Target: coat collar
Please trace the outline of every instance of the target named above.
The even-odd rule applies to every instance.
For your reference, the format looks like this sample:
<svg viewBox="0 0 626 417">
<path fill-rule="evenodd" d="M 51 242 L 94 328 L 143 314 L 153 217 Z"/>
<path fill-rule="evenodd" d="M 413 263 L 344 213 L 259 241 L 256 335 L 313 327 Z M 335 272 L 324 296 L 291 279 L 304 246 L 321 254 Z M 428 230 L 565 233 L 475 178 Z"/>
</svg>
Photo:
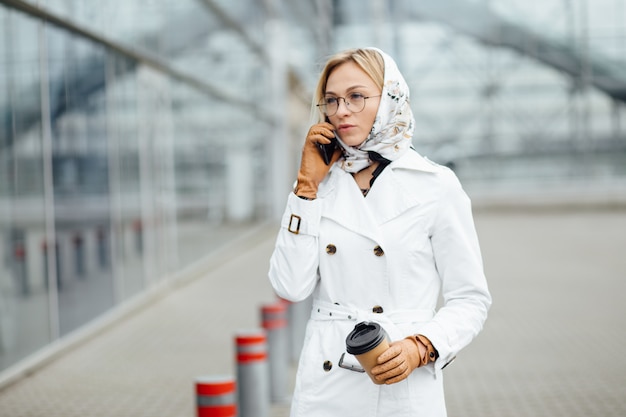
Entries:
<svg viewBox="0 0 626 417">
<path fill-rule="evenodd" d="M 404 155 L 390 164 L 377 179 L 375 185 L 366 198 L 363 197 L 351 174 L 344 171 L 337 164 L 332 167 L 320 197 L 324 197 L 325 207 L 324 216 L 355 232 L 379 241 L 379 227 L 410 209 L 422 203 L 421 195 L 409 184 L 398 176 L 397 170 L 410 170 L 435 173 L 442 168 L 438 165 L 433 163 L 423 157 L 413 150 L 408 150 Z"/>
<path fill-rule="evenodd" d="M 439 172 L 441 170 L 441 166 L 431 161 L 427 158 L 421 155 L 414 149 L 410 148 L 399 158 L 391 163 L 388 168 L 397 169 L 405 169 L 421 171 L 433 173 Z"/>
</svg>

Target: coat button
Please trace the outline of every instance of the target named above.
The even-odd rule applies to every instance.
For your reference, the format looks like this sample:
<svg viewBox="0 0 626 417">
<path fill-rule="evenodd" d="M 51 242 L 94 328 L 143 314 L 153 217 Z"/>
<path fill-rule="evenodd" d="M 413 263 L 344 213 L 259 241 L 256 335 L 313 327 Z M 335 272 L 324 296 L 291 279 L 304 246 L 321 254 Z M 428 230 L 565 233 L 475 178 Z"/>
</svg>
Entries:
<svg viewBox="0 0 626 417">
<path fill-rule="evenodd" d="M 323 367 L 324 371 L 329 372 L 332 368 L 332 362 L 327 360 L 323 363 Z"/>
<path fill-rule="evenodd" d="M 379 257 L 384 255 L 384 252 L 382 248 L 378 245 L 374 248 L 374 254 Z"/>
<path fill-rule="evenodd" d="M 336 246 L 332 244 L 328 244 L 326 247 L 326 253 L 330 255 L 332 255 L 336 253 Z"/>
<path fill-rule="evenodd" d="M 377 305 L 373 307 L 372 310 L 373 313 L 380 314 L 384 311 L 382 306 Z"/>
</svg>

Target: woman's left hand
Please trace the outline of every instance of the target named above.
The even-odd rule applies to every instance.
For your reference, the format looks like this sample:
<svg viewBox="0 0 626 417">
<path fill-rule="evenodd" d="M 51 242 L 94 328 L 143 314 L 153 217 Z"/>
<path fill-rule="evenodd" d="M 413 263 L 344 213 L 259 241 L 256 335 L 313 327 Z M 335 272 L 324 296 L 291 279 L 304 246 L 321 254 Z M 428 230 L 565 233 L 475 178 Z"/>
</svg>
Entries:
<svg viewBox="0 0 626 417">
<path fill-rule="evenodd" d="M 389 348 L 378 357 L 377 361 L 378 365 L 372 368 L 371 372 L 378 381 L 387 384 L 391 384 L 399 382 L 407 378 L 414 369 L 419 367 L 428 362 L 424 360 L 427 353 L 427 347 L 414 337 L 410 337 L 401 340 L 392 342 Z"/>
</svg>

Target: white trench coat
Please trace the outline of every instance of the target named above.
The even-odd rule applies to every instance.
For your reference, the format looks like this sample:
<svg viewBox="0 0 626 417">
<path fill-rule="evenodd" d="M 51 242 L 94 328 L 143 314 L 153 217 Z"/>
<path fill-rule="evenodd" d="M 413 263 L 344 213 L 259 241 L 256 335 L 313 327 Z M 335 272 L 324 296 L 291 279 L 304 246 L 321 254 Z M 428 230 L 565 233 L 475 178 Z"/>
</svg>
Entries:
<svg viewBox="0 0 626 417">
<path fill-rule="evenodd" d="M 411 149 L 383 170 L 365 199 L 351 175 L 335 164 L 319 188 L 317 199 L 309 201 L 290 194 L 270 263 L 269 278 L 274 289 L 280 297 L 299 302 L 313 293 L 313 311 L 307 327 L 297 375 L 291 417 L 373 417 L 446 416 L 443 391 L 442 370 L 481 330 L 491 304 L 469 200 L 452 171 L 429 161 Z M 377 321 L 394 341 L 419 332 L 429 338 L 440 355 L 436 361 L 416 370 L 405 380 L 393 385 L 376 385 L 364 374 L 339 367 L 340 356 L 345 353 L 345 338 L 359 321 Z M 346 353 L 343 364 L 359 363 Z M 443 299 L 442 306 L 436 311 L 439 294 Z"/>
</svg>

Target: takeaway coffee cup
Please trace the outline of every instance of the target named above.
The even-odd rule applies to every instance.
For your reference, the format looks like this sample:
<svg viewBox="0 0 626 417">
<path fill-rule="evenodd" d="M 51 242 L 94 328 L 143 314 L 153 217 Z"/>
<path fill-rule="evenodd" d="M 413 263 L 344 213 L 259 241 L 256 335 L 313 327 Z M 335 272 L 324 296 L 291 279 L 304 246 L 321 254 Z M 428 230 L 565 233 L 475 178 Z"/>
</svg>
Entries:
<svg viewBox="0 0 626 417">
<path fill-rule="evenodd" d="M 376 361 L 379 355 L 389 347 L 389 341 L 388 336 L 384 329 L 377 323 L 373 322 L 359 322 L 354 328 L 350 334 L 346 337 L 346 349 L 348 353 L 354 355 L 375 384 L 383 384 L 375 380 L 371 373 L 371 369 L 378 364 Z"/>
</svg>

